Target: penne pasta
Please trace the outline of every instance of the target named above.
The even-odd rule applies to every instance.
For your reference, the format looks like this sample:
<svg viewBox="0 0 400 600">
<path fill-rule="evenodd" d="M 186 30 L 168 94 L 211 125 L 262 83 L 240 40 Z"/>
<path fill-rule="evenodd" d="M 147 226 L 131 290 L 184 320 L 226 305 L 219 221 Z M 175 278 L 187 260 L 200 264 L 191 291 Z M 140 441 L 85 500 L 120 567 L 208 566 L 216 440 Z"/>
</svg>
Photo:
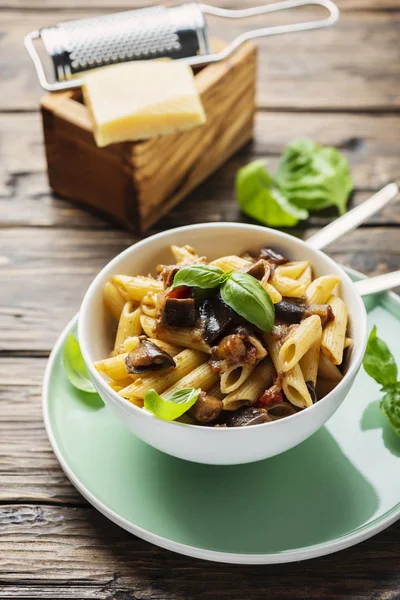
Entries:
<svg viewBox="0 0 400 600">
<path fill-rule="evenodd" d="M 344 349 L 348 348 L 353 345 L 353 341 L 351 337 L 345 337 L 344 344 Z"/>
<path fill-rule="evenodd" d="M 217 266 L 226 272 L 227 271 L 236 270 L 247 267 L 251 266 L 252 262 L 235 255 L 230 255 L 232 256 L 227 256 L 219 258 L 211 262 L 210 265 Z"/>
<path fill-rule="evenodd" d="M 157 309 L 156 304 L 157 302 L 156 297 L 156 293 L 149 292 L 140 300 L 140 308 L 142 313 L 148 316 L 154 317 L 155 318 L 157 314 Z"/>
<path fill-rule="evenodd" d="M 322 353 L 332 362 L 337 365 L 342 364 L 345 337 L 346 333 L 348 316 L 346 306 L 339 296 L 332 295 L 328 300 L 333 312 L 335 319 L 327 324 L 324 329 L 322 336 L 321 347 Z"/>
<path fill-rule="evenodd" d="M 125 300 L 122 296 L 117 287 L 111 282 L 107 282 L 104 287 L 104 303 L 107 310 L 115 319 L 119 319 L 125 304 Z"/>
<path fill-rule="evenodd" d="M 232 392 L 242 385 L 249 377 L 254 369 L 255 368 L 255 364 L 252 365 L 247 363 L 240 362 L 235 364 L 220 372 L 220 389 L 223 394 L 228 394 Z"/>
<path fill-rule="evenodd" d="M 162 281 L 154 279 L 150 277 L 140 276 L 135 276 L 115 275 L 112 279 L 112 283 L 116 286 L 122 296 L 127 300 L 141 301 L 144 296 L 149 292 L 157 293 L 163 291 L 163 285 Z"/>
<path fill-rule="evenodd" d="M 270 279 L 270 283 L 275 287 L 282 296 L 291 297 L 302 297 L 305 291 L 305 285 L 301 283 L 294 279 L 288 277 L 284 277 L 280 275 L 275 271 L 272 275 Z"/>
<path fill-rule="evenodd" d="M 258 399 L 264 390 L 268 388 L 272 383 L 274 372 L 274 368 L 270 358 L 266 358 L 257 365 L 252 373 L 252 375 L 235 390 L 223 398 L 224 409 L 231 411 L 235 410 L 241 406 L 254 404 Z"/>
<path fill-rule="evenodd" d="M 326 275 L 320 277 L 316 279 L 307 287 L 306 292 L 306 297 L 309 304 L 325 304 L 328 300 L 336 286 L 340 283 L 340 277 L 333 275 Z"/>
<path fill-rule="evenodd" d="M 315 388 L 317 377 L 319 361 L 320 350 L 321 340 L 321 334 L 311 346 L 300 360 L 300 366 L 305 382 L 311 382 Z"/>
<path fill-rule="evenodd" d="M 305 408 L 312 405 L 312 400 L 308 390 L 301 370 L 298 364 L 288 371 L 284 372 L 280 357 L 280 353 L 282 342 L 276 339 L 270 334 L 266 334 L 265 339 L 268 349 L 270 355 L 276 371 L 278 374 L 282 374 L 282 384 L 283 390 L 288 400 L 295 406 L 301 408 Z"/>
<path fill-rule="evenodd" d="M 131 301 L 127 301 L 124 306 L 120 317 L 114 345 L 114 352 L 118 353 L 118 350 L 128 337 L 137 336 L 141 335 L 142 329 L 140 321 L 141 309 L 136 307 L 136 305 Z"/>
<path fill-rule="evenodd" d="M 309 268 L 309 261 L 299 261 L 287 263 L 276 268 L 275 273 L 281 277 L 284 277 L 292 279 L 298 279 L 303 273 L 308 266 Z"/>
<path fill-rule="evenodd" d="M 172 386 L 166 389 L 163 393 L 163 397 L 167 399 L 173 393 L 178 390 L 186 388 L 200 388 L 205 391 L 209 390 L 218 380 L 219 376 L 217 372 L 213 370 L 209 362 L 205 362 L 185 376 L 180 379 Z"/>
<path fill-rule="evenodd" d="M 172 356 L 174 356 L 180 352 L 181 352 L 182 348 L 176 345 L 170 344 L 161 340 L 152 339 L 152 341 L 163 350 Z M 122 352 L 130 352 L 136 347 L 139 340 L 138 337 L 131 337 L 126 339 L 122 346 Z"/>
<path fill-rule="evenodd" d="M 154 318 L 142 315 L 141 320 L 142 327 L 145 332 L 150 338 L 163 340 L 172 344 L 205 352 L 209 354 L 211 353 L 211 349 L 209 345 L 201 339 L 200 335 L 196 336 L 196 332 L 194 330 L 185 328 L 174 328 L 159 324 L 156 328 L 156 322 Z"/>
<path fill-rule="evenodd" d="M 321 320 L 317 315 L 312 315 L 302 321 L 299 325 L 284 342 L 280 348 L 279 359 L 283 371 L 286 372 L 295 366 L 316 341 L 321 342 L 322 331 Z"/>
<path fill-rule="evenodd" d="M 130 385 L 119 392 L 120 395 L 128 399 L 135 398 L 143 399 L 147 392 L 151 389 L 153 389 L 160 394 L 202 364 L 207 361 L 207 356 L 203 353 L 187 349 L 179 353 L 175 358 L 176 366 L 140 376 Z"/>
<path fill-rule="evenodd" d="M 170 249 L 176 261 L 176 265 L 181 265 L 190 262 L 196 261 L 199 257 L 195 250 L 191 246 L 187 245 L 183 246 L 171 245 Z"/>
<path fill-rule="evenodd" d="M 303 272 L 297 279 L 298 282 L 306 286 L 306 290 L 310 284 L 312 280 L 312 269 L 311 265 L 308 265 Z"/>
<path fill-rule="evenodd" d="M 282 300 L 282 296 L 274 286 L 268 282 L 261 281 L 261 283 L 262 287 L 266 290 L 270 297 L 273 303 L 275 304 L 281 301 Z"/>
</svg>

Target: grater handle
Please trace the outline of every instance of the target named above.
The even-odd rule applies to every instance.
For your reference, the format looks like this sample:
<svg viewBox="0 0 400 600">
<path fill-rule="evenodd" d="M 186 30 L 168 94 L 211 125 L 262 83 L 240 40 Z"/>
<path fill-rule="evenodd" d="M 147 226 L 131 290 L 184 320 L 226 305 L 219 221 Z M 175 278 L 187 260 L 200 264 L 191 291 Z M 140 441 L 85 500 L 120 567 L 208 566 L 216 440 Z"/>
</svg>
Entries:
<svg viewBox="0 0 400 600">
<path fill-rule="evenodd" d="M 286 25 L 261 28 L 248 31 L 240 35 L 231 42 L 222 52 L 206 55 L 189 57 L 180 59 L 192 66 L 209 64 L 223 60 L 230 56 L 232 52 L 248 40 L 275 35 L 310 30 L 321 28 L 333 25 L 339 19 L 339 10 L 335 3 L 331 0 L 284 0 L 284 1 L 266 5 L 245 9 L 235 10 L 225 9 L 203 4 L 200 5 L 204 13 L 220 17 L 237 19 L 244 18 L 310 5 L 316 5 L 321 6 L 328 10 L 329 16 L 324 19 Z"/>
</svg>

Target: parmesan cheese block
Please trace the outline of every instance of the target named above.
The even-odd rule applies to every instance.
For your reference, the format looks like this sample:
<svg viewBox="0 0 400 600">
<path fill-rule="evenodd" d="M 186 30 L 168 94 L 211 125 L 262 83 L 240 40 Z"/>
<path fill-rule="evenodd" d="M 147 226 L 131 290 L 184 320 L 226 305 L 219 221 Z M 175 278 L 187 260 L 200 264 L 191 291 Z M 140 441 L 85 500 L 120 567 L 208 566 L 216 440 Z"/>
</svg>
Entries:
<svg viewBox="0 0 400 600">
<path fill-rule="evenodd" d="M 181 62 L 165 59 L 149 61 L 137 61 L 109 66 L 88 73 L 84 76 L 83 95 L 93 121 L 95 141 L 100 148 L 112 143 L 150 138 L 159 135 L 185 130 L 205 123 L 206 119 L 200 97 L 196 89 L 194 77 L 190 67 Z"/>
</svg>

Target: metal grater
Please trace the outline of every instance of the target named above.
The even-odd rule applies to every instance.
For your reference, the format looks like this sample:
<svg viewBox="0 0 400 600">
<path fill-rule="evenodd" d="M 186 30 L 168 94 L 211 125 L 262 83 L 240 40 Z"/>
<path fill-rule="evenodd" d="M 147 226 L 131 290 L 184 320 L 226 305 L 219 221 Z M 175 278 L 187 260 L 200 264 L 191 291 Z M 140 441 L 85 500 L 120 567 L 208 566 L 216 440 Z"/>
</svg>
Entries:
<svg viewBox="0 0 400 600">
<path fill-rule="evenodd" d="M 25 45 L 36 69 L 40 84 L 46 91 L 59 91 L 82 86 L 82 80 L 78 75 L 91 69 L 127 61 L 142 60 L 164 57 L 181 60 L 192 66 L 207 64 L 225 59 L 238 47 L 247 40 L 272 35 L 315 29 L 332 25 L 338 20 L 339 12 L 335 4 L 330 0 L 287 0 L 280 2 L 243 10 L 229 10 L 193 2 L 171 7 L 159 6 L 73 21 L 64 22 L 29 33 L 25 38 Z M 212 53 L 205 14 L 228 18 L 245 18 L 307 5 L 317 5 L 326 8 L 330 14 L 325 19 L 257 29 L 245 32 L 230 43 L 222 52 Z M 41 38 L 46 54 L 51 60 L 54 70 L 55 82 L 48 82 L 43 64 L 33 41 Z"/>
</svg>

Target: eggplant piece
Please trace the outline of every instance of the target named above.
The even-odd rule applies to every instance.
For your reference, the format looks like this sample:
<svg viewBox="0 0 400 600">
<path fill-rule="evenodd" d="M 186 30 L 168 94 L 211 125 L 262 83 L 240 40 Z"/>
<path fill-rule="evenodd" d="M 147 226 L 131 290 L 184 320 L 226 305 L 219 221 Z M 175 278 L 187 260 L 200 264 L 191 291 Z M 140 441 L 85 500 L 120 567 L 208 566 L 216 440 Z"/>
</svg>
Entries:
<svg viewBox="0 0 400 600">
<path fill-rule="evenodd" d="M 195 404 L 189 409 L 188 414 L 198 422 L 201 423 L 209 423 L 215 420 L 219 416 L 223 409 L 223 402 L 219 400 L 213 396 L 209 395 L 205 392 L 201 392 Z"/>
<path fill-rule="evenodd" d="M 237 334 L 231 334 L 222 339 L 218 346 L 217 346 L 212 349 L 212 360 L 219 361 L 225 360 L 230 365 L 232 365 L 243 361 L 247 353 L 246 345 L 241 335 Z"/>
<path fill-rule="evenodd" d="M 211 346 L 215 345 L 218 339 L 223 336 L 224 332 L 237 318 L 236 313 L 224 303 L 219 295 L 216 295 L 211 298 L 207 298 L 199 305 L 200 327 L 204 341 Z"/>
<path fill-rule="evenodd" d="M 250 266 L 247 266 L 240 270 L 252 276 L 256 279 L 260 281 L 264 278 L 268 279 L 270 272 L 270 265 L 265 260 L 261 259 L 256 262 Z"/>
<path fill-rule="evenodd" d="M 277 318 L 286 323 L 292 324 L 299 323 L 304 317 L 306 313 L 306 306 L 300 303 L 283 300 L 275 304 L 275 314 Z"/>
<path fill-rule="evenodd" d="M 253 406 L 244 406 L 231 413 L 226 422 L 227 427 L 234 427 L 249 426 L 264 423 L 271 421 L 270 417 L 265 409 L 261 409 Z"/>
<path fill-rule="evenodd" d="M 258 259 L 264 259 L 276 265 L 281 265 L 286 263 L 289 262 L 289 259 L 269 248 L 262 248 L 260 251 Z"/>
<path fill-rule="evenodd" d="M 273 420 L 278 420 L 294 414 L 297 412 L 293 406 L 288 402 L 281 402 L 281 403 L 266 409 L 270 420 L 275 421 Z"/>
<path fill-rule="evenodd" d="M 313 315 L 318 315 L 321 319 L 321 323 L 323 327 L 329 322 L 334 320 L 334 314 L 330 305 L 326 304 L 312 304 L 306 307 L 305 314 L 306 317 Z"/>
<path fill-rule="evenodd" d="M 312 400 L 313 404 L 315 404 L 318 400 L 316 392 L 314 385 L 312 381 L 307 381 L 306 384 L 306 386 L 308 390 Z"/>
<path fill-rule="evenodd" d="M 141 339 L 135 349 L 129 353 L 125 360 L 127 371 L 131 374 L 142 374 L 151 371 L 169 367 L 175 367 L 176 365 L 174 359 L 166 352 L 159 347 L 153 342 L 146 339 Z"/>
<path fill-rule="evenodd" d="M 165 325 L 177 327 L 194 327 L 197 320 L 197 312 L 194 299 L 192 298 L 180 298 L 166 297 L 166 298 L 162 314 L 162 321 Z"/>
</svg>

